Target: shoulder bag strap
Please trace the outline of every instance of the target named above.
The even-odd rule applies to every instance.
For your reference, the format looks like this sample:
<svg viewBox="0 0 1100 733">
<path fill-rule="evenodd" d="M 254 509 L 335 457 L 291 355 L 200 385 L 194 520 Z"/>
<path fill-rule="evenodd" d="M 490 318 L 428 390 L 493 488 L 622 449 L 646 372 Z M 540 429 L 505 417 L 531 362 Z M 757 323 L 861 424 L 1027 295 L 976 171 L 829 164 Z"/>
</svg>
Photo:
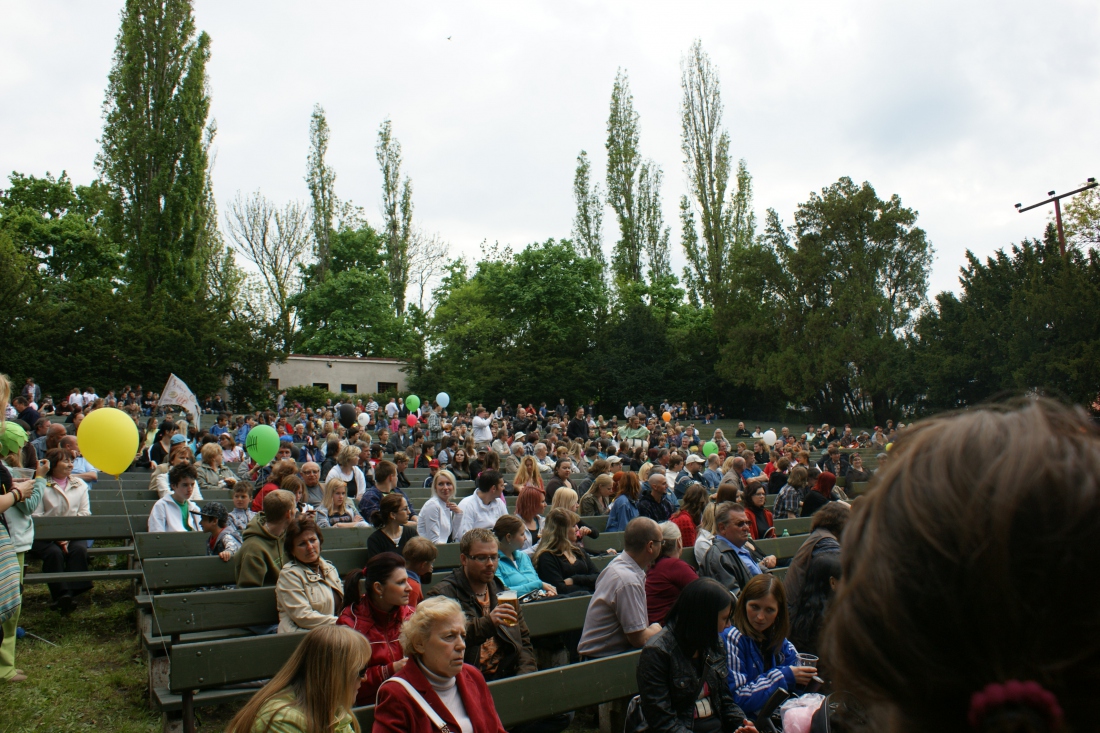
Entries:
<svg viewBox="0 0 1100 733">
<path fill-rule="evenodd" d="M 451 733 L 447 724 L 416 689 L 407 680 L 397 677 L 390 677 L 383 682 L 379 689 L 380 693 L 382 685 L 391 682 L 396 682 L 403 686 L 412 698 L 428 716 L 436 727 L 443 733 Z"/>
</svg>

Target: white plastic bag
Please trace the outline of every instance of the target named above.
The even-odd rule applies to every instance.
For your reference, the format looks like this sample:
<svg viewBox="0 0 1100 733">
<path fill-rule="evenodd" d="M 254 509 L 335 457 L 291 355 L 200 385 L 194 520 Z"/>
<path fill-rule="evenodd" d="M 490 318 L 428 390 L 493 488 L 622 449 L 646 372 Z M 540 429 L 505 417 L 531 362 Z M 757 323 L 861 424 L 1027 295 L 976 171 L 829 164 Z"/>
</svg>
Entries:
<svg viewBox="0 0 1100 733">
<path fill-rule="evenodd" d="M 780 712 L 784 733 L 809 733 L 813 715 L 825 700 L 823 694 L 809 693 L 788 700 L 780 708 Z"/>
</svg>

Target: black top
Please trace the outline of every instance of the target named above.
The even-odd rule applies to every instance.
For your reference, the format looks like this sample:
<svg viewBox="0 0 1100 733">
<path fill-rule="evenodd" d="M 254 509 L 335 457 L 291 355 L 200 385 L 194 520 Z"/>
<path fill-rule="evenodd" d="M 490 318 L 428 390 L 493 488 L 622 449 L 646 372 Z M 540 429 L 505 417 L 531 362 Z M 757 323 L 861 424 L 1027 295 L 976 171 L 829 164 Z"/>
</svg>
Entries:
<svg viewBox="0 0 1100 733">
<path fill-rule="evenodd" d="M 820 492 L 810 490 L 803 500 L 803 506 L 799 517 L 807 517 L 811 516 L 819 509 L 831 500 L 825 498 Z"/>
<path fill-rule="evenodd" d="M 772 472 L 769 478 L 769 483 L 767 493 L 773 494 L 777 494 L 787 482 L 788 474 L 787 472 L 781 472 L 777 469 Z"/>
<path fill-rule="evenodd" d="M 368 553 L 368 559 L 379 553 L 388 552 L 394 552 L 402 556 L 404 547 L 411 538 L 417 535 L 416 529 L 409 526 L 403 526 L 401 536 L 399 541 L 396 545 L 381 529 L 376 529 L 370 536 L 367 541 L 366 546 Z"/>
<path fill-rule="evenodd" d="M 536 571 L 540 579 L 544 582 L 553 585 L 559 594 L 563 594 L 578 590 L 594 591 L 596 579 L 600 573 L 586 552 L 576 547 L 573 552 L 575 560 L 570 564 L 564 555 L 556 555 L 550 552 L 544 552 L 537 558 Z M 572 578 L 573 582 L 572 586 L 564 584 L 566 578 Z"/>
</svg>

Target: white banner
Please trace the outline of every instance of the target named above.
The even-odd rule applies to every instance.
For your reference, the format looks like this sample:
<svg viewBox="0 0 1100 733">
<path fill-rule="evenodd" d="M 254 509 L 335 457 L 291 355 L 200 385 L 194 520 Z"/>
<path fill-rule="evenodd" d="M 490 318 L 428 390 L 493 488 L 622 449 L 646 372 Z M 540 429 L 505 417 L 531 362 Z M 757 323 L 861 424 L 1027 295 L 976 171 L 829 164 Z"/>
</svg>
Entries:
<svg viewBox="0 0 1100 733">
<path fill-rule="evenodd" d="M 196 428 L 200 428 L 200 411 L 197 399 L 186 384 L 172 373 L 161 395 L 158 405 L 162 407 L 170 405 L 180 406 L 191 412 Z"/>
</svg>

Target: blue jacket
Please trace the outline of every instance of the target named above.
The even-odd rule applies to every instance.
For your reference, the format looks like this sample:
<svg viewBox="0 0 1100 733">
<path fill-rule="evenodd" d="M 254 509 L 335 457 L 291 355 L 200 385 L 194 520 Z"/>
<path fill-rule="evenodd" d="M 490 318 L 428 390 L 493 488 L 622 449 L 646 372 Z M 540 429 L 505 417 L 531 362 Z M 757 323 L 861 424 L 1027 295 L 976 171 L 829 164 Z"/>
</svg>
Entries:
<svg viewBox="0 0 1100 733">
<path fill-rule="evenodd" d="M 379 510 L 381 501 L 384 495 L 375 485 L 369 485 L 364 494 L 360 499 L 358 507 L 363 518 L 370 522 L 370 517 L 374 512 Z M 405 498 L 410 514 L 410 519 L 416 517 L 416 511 L 412 502 L 404 492 L 399 488 L 394 488 L 392 492 Z M 368 485 L 371 479 L 368 476 Z"/>
<path fill-rule="evenodd" d="M 711 489 L 717 489 L 721 481 L 721 473 L 708 468 L 702 473 L 702 482 Z"/>
<path fill-rule="evenodd" d="M 798 665 L 797 651 L 789 641 L 784 639 L 781 646 L 782 662 L 766 671 L 762 653 L 757 642 L 744 635 L 736 627 L 732 626 L 720 635 L 726 652 L 728 668 L 727 682 L 735 703 L 751 718 L 756 716 L 774 691 L 781 688 L 789 692 L 795 690 L 796 682 L 791 667 Z"/>
<path fill-rule="evenodd" d="M 625 494 L 622 494 L 615 499 L 611 506 L 605 532 L 625 531 L 627 524 L 639 514 L 636 502 L 631 501 Z"/>
<path fill-rule="evenodd" d="M 506 587 L 514 591 L 520 596 L 543 587 L 543 582 L 537 574 L 528 555 L 518 549 L 509 559 L 503 552 L 499 552 L 499 560 L 496 575 Z"/>
</svg>

